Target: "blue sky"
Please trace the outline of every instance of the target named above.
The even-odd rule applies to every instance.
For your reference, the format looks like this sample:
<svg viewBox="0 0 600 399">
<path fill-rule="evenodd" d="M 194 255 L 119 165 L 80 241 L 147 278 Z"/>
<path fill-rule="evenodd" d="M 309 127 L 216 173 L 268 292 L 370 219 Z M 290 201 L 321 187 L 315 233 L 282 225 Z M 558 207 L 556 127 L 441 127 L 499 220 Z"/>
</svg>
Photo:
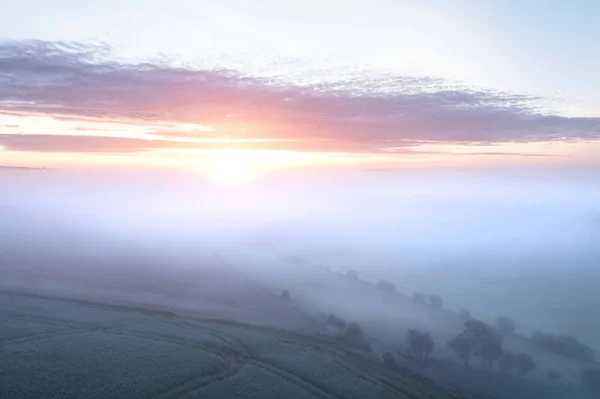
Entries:
<svg viewBox="0 0 600 399">
<path fill-rule="evenodd" d="M 600 5 L 597 1 L 419 1 L 349 0 L 261 1 L 109 0 L 101 2 L 21 0 L 0 14 L 0 38 L 8 43 L 2 58 L 16 62 L 15 54 L 40 60 L 43 47 L 66 41 L 95 46 L 93 62 L 115 62 L 131 66 L 149 65 L 198 71 L 231 70 L 241 76 L 261 79 L 261 83 L 332 93 L 343 85 L 351 97 L 358 91 L 372 99 L 374 91 L 389 98 L 392 91 L 415 94 L 446 92 L 445 97 L 410 123 L 422 123 L 424 113 L 436 114 L 441 126 L 451 125 L 455 127 L 442 141 L 440 134 L 425 134 L 418 144 L 423 152 L 454 152 L 459 145 L 462 153 L 473 153 L 473 143 L 497 146 L 484 150 L 485 154 L 518 153 L 526 155 L 581 156 L 589 162 L 599 147 L 595 140 L 600 112 L 600 49 L 598 45 Z M 74 130 L 102 131 L 102 137 L 126 130 L 123 136 L 145 139 L 159 129 L 148 118 L 131 122 L 131 112 L 116 119 L 88 121 L 86 126 L 57 125 L 56 116 L 38 108 L 34 114 L 14 113 L 14 103 L 11 116 L 0 117 L 1 133 L 72 134 Z M 247 112 L 249 102 L 236 108 L 237 115 L 223 110 L 223 116 L 238 117 L 234 124 L 217 123 L 215 114 L 207 118 L 167 120 L 166 104 L 161 104 L 161 121 L 178 125 L 169 129 L 215 130 L 223 133 L 217 137 L 240 138 L 240 131 L 253 130 L 255 139 L 274 139 L 274 133 L 264 134 L 264 120 L 258 123 L 258 109 Z M 4 136 L 4 159 L 13 164 L 20 158 L 33 162 L 37 148 L 25 152 L 21 137 Z M 283 124 L 301 116 L 269 110 L 270 130 L 284 131 Z M 477 91 L 476 104 L 489 115 L 493 107 L 493 122 L 480 114 L 465 116 L 465 95 L 471 96 Z M 551 115 L 558 118 L 534 125 L 521 117 L 532 110 L 537 115 Z M 512 99 L 510 105 L 519 121 L 499 118 L 508 105 L 507 95 L 522 96 L 517 104 Z M 24 98 L 25 89 L 3 101 L 40 102 L 41 98 Z M 386 146 L 406 149 L 407 139 L 415 149 L 415 135 L 401 134 L 403 143 Z M 499 129 L 513 129 L 501 140 L 496 132 L 485 132 L 488 123 Z M 299 131 L 287 131 L 276 136 L 278 140 L 297 140 Z M 331 128 L 315 127 L 313 107 L 308 136 Z M 460 108 L 461 115 L 440 115 L 449 105 Z M 329 133 L 318 137 L 320 143 L 339 139 Z M 465 136 L 463 130 L 480 129 L 481 136 Z M 322 111 L 319 120 L 343 117 Z M 84 51 L 80 47 L 60 50 L 67 55 Z M 107 115 L 96 98 L 94 113 Z M 97 123 L 119 124 L 119 129 L 105 129 Z M 380 121 L 401 115 L 396 108 L 393 115 L 377 116 Z M 555 149 L 563 131 L 566 140 L 560 150 Z M 35 79 L 49 80 L 37 67 Z M 65 107 L 64 100 L 54 99 L 53 106 Z M 50 162 L 54 152 L 46 149 L 44 157 Z M 460 118 L 468 118 L 464 129 L 457 125 Z M 79 70 L 71 83 L 83 78 L 84 72 Z M 357 142 L 342 150 L 356 152 Z M 139 109 L 142 103 L 121 105 Z M 14 76 L 15 68 L 1 73 Z M 407 129 L 407 124 L 394 126 L 399 130 Z M 451 101 L 447 95 L 450 90 L 456 94 Z M 185 94 L 186 102 L 192 101 L 191 93 Z M 32 48 L 31 39 L 42 41 Z M 58 62 L 55 57 L 42 62 Z M 371 103 L 371 110 L 382 108 Z M 386 142 L 396 138 L 385 135 Z M 439 129 L 432 125 L 423 129 Z"/>
</svg>

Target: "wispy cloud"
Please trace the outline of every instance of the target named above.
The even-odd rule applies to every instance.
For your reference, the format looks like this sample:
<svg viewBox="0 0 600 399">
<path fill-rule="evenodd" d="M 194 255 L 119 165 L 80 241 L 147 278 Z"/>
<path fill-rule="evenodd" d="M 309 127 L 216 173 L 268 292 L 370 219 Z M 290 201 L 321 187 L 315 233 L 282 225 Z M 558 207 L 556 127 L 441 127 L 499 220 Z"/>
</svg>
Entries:
<svg viewBox="0 0 600 399">
<path fill-rule="evenodd" d="M 28 41 L 0 43 L 0 112 L 23 115 L 40 113 L 65 118 L 95 118 L 144 123 L 157 121 L 197 124 L 211 128 L 207 132 L 212 137 L 279 139 L 283 141 L 260 143 L 261 148 L 365 152 L 387 152 L 413 146 L 420 143 L 473 143 L 528 142 L 577 139 L 588 140 L 600 138 L 600 118 L 571 118 L 542 112 L 536 106 L 536 99 L 527 96 L 450 86 L 437 79 L 396 76 L 342 75 L 335 79 L 269 78 L 252 77 L 232 70 L 201 70 L 146 63 L 129 63 L 110 60 L 110 48 L 100 45 Z M 15 150 L 36 148 L 40 151 L 136 151 L 157 148 L 170 148 L 183 145 L 169 140 L 189 135 L 185 132 L 159 132 L 160 140 L 107 139 L 95 137 L 23 135 L 0 138 L 4 147 Z M 213 145 L 208 143 L 189 144 L 185 147 Z"/>
</svg>

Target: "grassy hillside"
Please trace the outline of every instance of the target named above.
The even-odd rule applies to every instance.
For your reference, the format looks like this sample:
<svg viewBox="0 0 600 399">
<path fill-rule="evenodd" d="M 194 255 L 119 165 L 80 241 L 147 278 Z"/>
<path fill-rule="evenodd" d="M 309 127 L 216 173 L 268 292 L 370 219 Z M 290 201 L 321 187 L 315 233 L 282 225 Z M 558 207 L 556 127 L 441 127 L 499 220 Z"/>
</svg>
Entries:
<svg viewBox="0 0 600 399">
<path fill-rule="evenodd" d="M 258 327 L 240 323 L 190 318 L 168 313 L 104 304 L 3 292 L 0 296 L 0 397 L 13 398 L 59 397 L 64 398 L 182 398 L 358 398 L 416 398 L 441 399 L 453 397 L 448 391 L 406 369 L 387 371 L 376 356 L 355 351 L 331 339 L 301 334 L 270 327 Z"/>
</svg>

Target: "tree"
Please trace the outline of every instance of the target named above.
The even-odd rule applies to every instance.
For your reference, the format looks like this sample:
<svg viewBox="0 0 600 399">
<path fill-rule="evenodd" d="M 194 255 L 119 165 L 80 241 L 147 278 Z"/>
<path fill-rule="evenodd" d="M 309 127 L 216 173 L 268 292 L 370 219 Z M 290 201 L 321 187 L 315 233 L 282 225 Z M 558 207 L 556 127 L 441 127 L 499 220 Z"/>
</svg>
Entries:
<svg viewBox="0 0 600 399">
<path fill-rule="evenodd" d="M 282 299 L 287 302 L 291 300 L 291 298 L 289 290 L 285 289 L 286 290 L 282 290 L 281 295 L 281 299 Z"/>
<path fill-rule="evenodd" d="M 430 299 L 430 302 L 431 306 L 437 309 L 441 309 L 442 307 L 442 298 L 438 295 L 431 295 L 429 299 Z"/>
<path fill-rule="evenodd" d="M 409 329 L 407 333 L 407 343 L 411 351 L 418 359 L 422 361 L 427 359 L 435 347 L 435 343 L 432 337 L 427 333 L 422 333 L 418 331 L 413 329 Z"/>
<path fill-rule="evenodd" d="M 466 309 L 462 309 L 459 314 L 459 315 L 462 319 L 467 320 L 471 318 L 471 316 L 470 311 Z"/>
<path fill-rule="evenodd" d="M 358 280 L 358 275 L 356 271 L 352 269 L 348 269 L 346 272 L 347 277 L 348 277 L 353 280 Z"/>
<path fill-rule="evenodd" d="M 346 328 L 346 324 L 345 320 L 333 314 L 329 314 L 326 319 L 325 323 L 338 328 L 342 329 Z"/>
<path fill-rule="evenodd" d="M 358 323 L 349 323 L 346 328 L 345 333 L 344 331 L 344 336 L 349 339 L 353 339 L 364 338 L 364 333 L 361 327 Z"/>
<path fill-rule="evenodd" d="M 515 357 L 511 352 L 505 351 L 504 351 L 498 362 L 501 371 L 507 374 L 510 374 L 515 367 Z"/>
<path fill-rule="evenodd" d="M 491 327 L 480 320 L 470 319 L 464 322 L 464 329 L 463 333 L 459 334 L 450 342 L 448 346 L 455 351 L 467 367 L 472 356 L 476 356 L 480 358 L 484 367 L 487 362 L 490 368 L 501 358 L 503 353 L 502 346 L 502 336 L 493 331 Z"/>
<path fill-rule="evenodd" d="M 487 363 L 489 368 L 492 369 L 494 363 L 498 361 L 502 357 L 503 353 L 502 345 L 503 341 L 502 336 L 490 330 L 488 330 L 478 341 L 474 350 L 473 354 L 481 359 L 482 365 L 483 367 Z"/>
<path fill-rule="evenodd" d="M 510 317 L 508 316 L 501 316 L 496 319 L 496 325 L 501 334 L 508 336 L 514 334 L 514 332 L 516 328 L 516 324 L 514 320 Z"/>
<path fill-rule="evenodd" d="M 580 373 L 583 385 L 584 385 L 594 393 L 600 395 L 600 370 L 592 368 L 585 368 L 580 370 Z"/>
<path fill-rule="evenodd" d="M 473 353 L 474 345 L 473 338 L 468 336 L 464 333 L 460 333 L 455 337 L 448 343 L 448 347 L 452 349 L 464 363 L 465 368 L 469 368 L 469 363 Z"/>
<path fill-rule="evenodd" d="M 398 366 L 395 357 L 389 352 L 385 352 L 382 357 L 385 368 L 389 370 L 397 370 Z"/>
<path fill-rule="evenodd" d="M 480 342 L 483 338 L 491 332 L 490 327 L 485 323 L 479 320 L 474 319 L 470 319 L 464 322 L 464 326 L 465 328 L 464 333 L 474 338 L 476 342 Z"/>
<path fill-rule="evenodd" d="M 515 366 L 520 372 L 522 377 L 524 378 L 526 374 L 530 372 L 535 369 L 535 363 L 531 357 L 527 354 L 523 353 L 518 353 L 520 354 L 515 355 Z"/>
<path fill-rule="evenodd" d="M 368 342 L 362 329 L 358 323 L 348 323 L 344 332 L 341 337 L 343 341 L 347 344 L 360 350 L 370 351 L 371 349 L 369 342 Z"/>
<path fill-rule="evenodd" d="M 394 294 L 397 292 L 396 287 L 394 284 L 388 281 L 384 280 L 379 280 L 377 283 L 377 288 L 385 292 Z"/>
<path fill-rule="evenodd" d="M 421 293 L 417 292 L 413 294 L 413 300 L 416 302 L 421 304 L 425 304 L 425 296 Z"/>
</svg>

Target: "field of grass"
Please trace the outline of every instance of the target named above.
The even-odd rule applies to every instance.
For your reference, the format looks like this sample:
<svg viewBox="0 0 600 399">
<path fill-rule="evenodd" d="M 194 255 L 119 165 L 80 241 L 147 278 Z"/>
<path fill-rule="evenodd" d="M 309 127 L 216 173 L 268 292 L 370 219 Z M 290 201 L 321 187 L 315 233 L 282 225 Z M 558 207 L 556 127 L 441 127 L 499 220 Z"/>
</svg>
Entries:
<svg viewBox="0 0 600 399">
<path fill-rule="evenodd" d="M 259 327 L 238 323 L 178 316 L 173 314 L 97 303 L 5 292 L 0 292 L 0 398 L 306 398 L 338 399 L 367 398 L 413 398 L 442 399 L 454 397 L 446 390 L 406 369 L 395 371 L 386 370 L 377 356 L 355 351 L 329 338 L 301 334 L 270 327 Z"/>
</svg>

